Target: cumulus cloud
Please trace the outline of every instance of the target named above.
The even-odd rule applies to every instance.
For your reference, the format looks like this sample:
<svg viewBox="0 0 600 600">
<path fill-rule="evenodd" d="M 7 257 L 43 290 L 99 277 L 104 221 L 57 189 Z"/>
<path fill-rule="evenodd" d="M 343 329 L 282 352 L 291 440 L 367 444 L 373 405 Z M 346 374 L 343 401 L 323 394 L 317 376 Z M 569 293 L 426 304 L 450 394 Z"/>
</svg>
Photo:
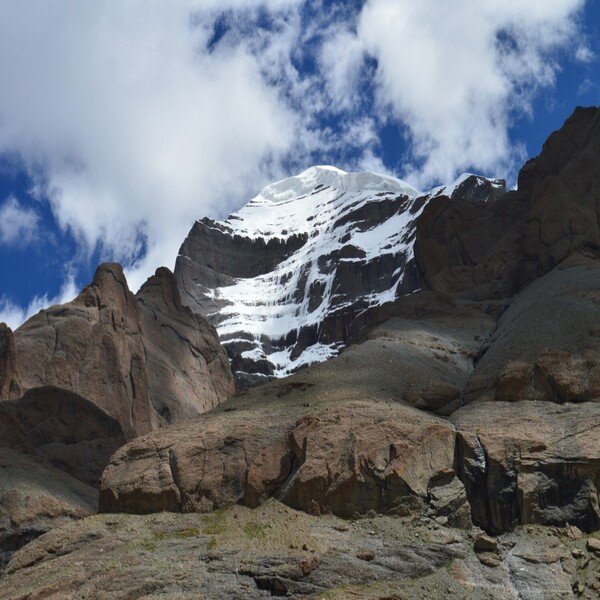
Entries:
<svg viewBox="0 0 600 600">
<path fill-rule="evenodd" d="M 0 244 L 23 247 L 29 245 L 35 238 L 39 225 L 39 217 L 33 209 L 24 207 L 20 203 L 17 198 L 10 196 L 0 206 Z"/>
<path fill-rule="evenodd" d="M 19 305 L 6 296 L 0 296 L 0 323 L 4 322 L 10 326 L 13 330 L 20 326 L 27 319 L 43 309 L 53 305 L 62 304 L 71 300 L 78 295 L 78 290 L 73 273 L 69 273 L 58 294 L 54 297 L 50 297 L 46 294 L 36 296 L 24 307 Z"/>
<path fill-rule="evenodd" d="M 0 151 L 17 153 L 36 180 L 39 193 L 49 199 L 60 227 L 70 230 L 89 253 L 100 244 L 103 257 L 119 259 L 129 266 L 134 288 L 160 263 L 172 266 L 178 248 L 194 219 L 207 214 L 226 214 L 250 188 L 266 181 L 277 168 L 277 160 L 295 141 L 296 116 L 279 97 L 277 89 L 266 84 L 258 59 L 241 45 L 222 45 L 212 51 L 208 48 L 217 17 L 225 9 L 241 9 L 291 10 L 295 2 L 192 1 L 107 3 L 34 0 L 30 3 L 10 2 L 0 3 L 0 37 L 4 51 L 0 52 Z"/>
<path fill-rule="evenodd" d="M 159 265 L 173 266 L 178 248 L 196 217 L 222 217 L 245 202 L 266 182 L 328 156 L 340 166 L 390 172 L 381 158 L 379 134 L 384 127 L 397 130 L 400 144 L 408 141 L 408 153 L 400 171 L 417 187 L 453 179 L 459 170 L 473 169 L 497 176 L 511 171 L 521 149 L 508 135 L 515 115 L 531 111 L 531 99 L 537 88 L 553 84 L 558 67 L 556 50 L 569 48 L 578 60 L 590 60 L 584 45 L 572 45 L 578 30 L 577 15 L 585 0 L 454 0 L 369 0 L 359 3 L 333 3 L 325 9 L 315 0 L 133 0 L 126 2 L 8 0 L 0 4 L 0 152 L 18 157 L 34 182 L 33 190 L 40 201 L 49 202 L 59 227 L 75 236 L 83 259 L 99 251 L 101 258 L 122 261 L 134 289 Z M 1 306 L 23 316 L 38 306 L 18 309 L 5 298 Z M 19 205 L 21 217 L 33 227 L 37 218 Z"/>
<path fill-rule="evenodd" d="M 569 47 L 578 27 L 577 16 L 585 0 L 533 0 L 526 2 L 518 0 L 458 0 L 451 2 L 436 0 L 368 0 L 362 9 L 354 36 L 341 33 L 324 47 L 324 62 L 331 64 L 331 58 L 350 50 L 345 59 L 329 73 L 329 88 L 342 101 L 353 93 L 353 77 L 347 74 L 361 67 L 356 55 L 362 47 L 364 55 L 377 60 L 375 80 L 380 109 L 389 113 L 408 130 L 413 160 L 406 167 L 405 176 L 420 187 L 435 182 L 452 180 L 458 171 L 474 168 L 492 174 L 510 172 L 523 151 L 509 139 L 509 128 L 516 113 L 523 114 L 531 110 L 531 97 L 539 87 L 553 84 L 558 67 L 553 54 L 559 49 Z M 580 47 L 577 52 L 579 60 L 584 60 L 588 54 Z"/>
</svg>

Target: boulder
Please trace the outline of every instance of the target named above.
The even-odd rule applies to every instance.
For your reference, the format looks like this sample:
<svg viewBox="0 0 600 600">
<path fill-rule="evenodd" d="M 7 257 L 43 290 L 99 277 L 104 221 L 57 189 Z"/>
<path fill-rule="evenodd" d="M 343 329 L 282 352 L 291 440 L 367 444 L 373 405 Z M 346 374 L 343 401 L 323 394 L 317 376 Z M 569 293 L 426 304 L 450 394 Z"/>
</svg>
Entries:
<svg viewBox="0 0 600 600">
<path fill-rule="evenodd" d="M 570 523 L 585 531 L 597 530 L 600 526 L 600 512 L 598 494 L 600 487 L 600 403 L 590 403 L 557 405 L 545 402 L 522 401 L 518 402 L 485 402 L 471 404 L 456 411 L 450 418 L 457 430 L 457 471 L 466 488 L 474 523 L 494 534 L 507 531 L 519 524 L 533 523 L 563 526 Z"/>
<path fill-rule="evenodd" d="M 131 438 L 160 426 L 197 415 L 223 400 L 234 392 L 234 383 L 224 352 L 220 349 L 214 329 L 181 304 L 173 276 L 165 269 L 160 269 L 142 288 L 136 297 L 130 292 L 120 265 L 104 264 L 99 266 L 92 282 L 71 302 L 41 311 L 15 331 L 16 362 L 20 385 L 23 390 L 46 386 L 53 386 L 71 391 L 89 400 L 119 422 L 126 437 Z M 9 396 L 15 398 L 14 390 Z"/>
<path fill-rule="evenodd" d="M 428 489 L 428 495 L 430 507 L 428 513 L 438 520 L 443 519 L 444 523 L 451 527 L 470 529 L 472 522 L 470 508 L 468 501 L 464 484 L 458 479 L 453 468 L 446 468 L 434 474 L 429 482 Z"/>
</svg>

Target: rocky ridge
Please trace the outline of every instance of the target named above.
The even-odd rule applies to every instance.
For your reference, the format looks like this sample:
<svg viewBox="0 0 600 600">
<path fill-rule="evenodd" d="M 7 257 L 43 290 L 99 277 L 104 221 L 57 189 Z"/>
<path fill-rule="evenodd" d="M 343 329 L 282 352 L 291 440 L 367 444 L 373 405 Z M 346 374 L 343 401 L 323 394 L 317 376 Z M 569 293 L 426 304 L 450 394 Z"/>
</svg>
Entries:
<svg viewBox="0 0 600 600">
<path fill-rule="evenodd" d="M 41 311 L 13 332 L 4 324 L 0 325 L 0 538 L 0 563 L 6 562 L 15 550 L 37 536 L 72 519 L 84 517 L 97 511 L 99 479 L 112 454 L 128 440 L 162 426 L 194 417 L 232 395 L 235 388 L 228 361 L 211 326 L 181 304 L 173 274 L 166 269 L 159 269 L 134 296 L 129 290 L 120 265 L 104 264 L 97 269 L 94 279 L 72 302 Z"/>
<path fill-rule="evenodd" d="M 136 295 L 130 292 L 121 267 L 115 264 L 103 264 L 97 269 L 93 281 L 72 302 L 44 310 L 31 318 L 13 333 L 5 327 L 0 334 L 5 349 L 0 359 L 0 379 L 5 399 L 17 398 L 25 391 L 44 386 L 52 386 L 73 392 L 89 400 L 118 421 L 126 437 L 131 438 L 164 425 L 193 417 L 214 406 L 234 393 L 235 388 L 226 356 L 220 346 L 214 328 L 181 304 L 173 274 L 162 267 L 144 284 Z"/>
</svg>

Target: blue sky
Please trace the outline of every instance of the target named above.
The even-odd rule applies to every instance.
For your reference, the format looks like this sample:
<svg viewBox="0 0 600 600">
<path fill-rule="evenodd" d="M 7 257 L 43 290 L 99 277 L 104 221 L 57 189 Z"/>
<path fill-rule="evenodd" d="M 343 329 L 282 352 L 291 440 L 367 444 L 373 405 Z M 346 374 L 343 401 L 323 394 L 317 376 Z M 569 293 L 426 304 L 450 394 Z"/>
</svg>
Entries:
<svg viewBox="0 0 600 600">
<path fill-rule="evenodd" d="M 600 4 L 594 0 L 490 0 L 484 4 L 477 0 L 364 0 L 353 2 L 301 0 L 178 0 L 170 4 L 152 0 L 104 5 L 88 0 L 79 3 L 7 0 L 0 5 L 0 233 L 0 318 L 16 326 L 25 316 L 51 302 L 66 300 L 90 279 L 99 260 L 122 261 L 134 289 L 159 265 L 173 266 L 178 247 L 194 220 L 203 216 L 222 217 L 246 202 L 268 182 L 300 171 L 313 164 L 332 164 L 348 170 L 372 170 L 393 174 L 423 189 L 448 181 L 466 170 L 513 180 L 524 159 L 537 153 L 548 134 L 559 127 L 577 105 L 600 105 Z"/>
</svg>

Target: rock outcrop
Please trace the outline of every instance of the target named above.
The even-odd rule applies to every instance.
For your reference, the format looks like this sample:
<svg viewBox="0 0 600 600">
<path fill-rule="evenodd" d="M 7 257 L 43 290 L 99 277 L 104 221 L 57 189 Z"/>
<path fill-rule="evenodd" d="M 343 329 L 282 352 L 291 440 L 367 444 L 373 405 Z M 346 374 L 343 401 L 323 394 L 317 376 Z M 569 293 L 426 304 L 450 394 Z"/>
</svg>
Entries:
<svg viewBox="0 0 600 600">
<path fill-rule="evenodd" d="M 1 408 L 4 419 L 11 417 L 12 435 L 18 434 L 29 451 L 77 479 L 90 485 L 97 486 L 101 475 L 112 454 L 126 442 L 119 422 L 108 415 L 93 403 L 78 395 L 60 388 L 44 387 L 29 390 L 18 400 L 2 402 Z M 9 444 L 14 448 L 16 444 Z"/>
<path fill-rule="evenodd" d="M 541 154 L 527 163 L 519 175 L 519 189 L 530 195 L 530 210 L 524 242 L 525 263 L 521 283 L 526 284 L 551 270 L 572 254 L 577 253 L 600 259 L 600 226 L 598 218 L 600 207 L 600 189 L 596 174 L 600 168 L 600 108 L 577 108 L 560 130 L 552 134 L 544 145 Z"/>
<path fill-rule="evenodd" d="M 300 513 L 272 500 L 253 510 L 237 505 L 210 515 L 162 513 L 148 516 L 98 515 L 48 533 L 20 550 L 9 564 L 0 585 L 7 600 L 48 597 L 81 598 L 160 598 L 228 600 L 232 598 L 247 600 L 278 597 L 343 600 L 354 598 L 363 600 L 440 598 L 502 600 L 579 599 L 596 600 L 600 587 L 600 554 L 592 549 L 595 538 L 580 534 L 575 540 L 575 528 L 560 529 L 531 526 L 493 539 L 493 551 L 480 551 L 481 531 L 449 529 L 433 520 L 378 516 L 350 522 L 328 515 L 318 517 Z"/>
<path fill-rule="evenodd" d="M 535 281 L 516 296 L 499 320 L 489 346 L 478 361 L 465 390 L 465 402 L 480 399 L 507 401 L 542 400 L 560 403 L 569 402 L 600 401 L 600 329 L 598 325 L 600 318 L 600 261 L 574 254 L 549 273 Z"/>
<path fill-rule="evenodd" d="M 418 221 L 415 242 L 415 257 L 419 274 L 426 287 L 461 297 L 481 299 L 505 298 L 553 269 L 570 256 L 577 253 L 596 258 L 600 258 L 600 228 L 598 221 L 600 191 L 594 174 L 600 167 L 600 108 L 578 108 L 561 129 L 550 136 L 539 156 L 530 160 L 520 172 L 518 189 L 487 203 L 440 196 L 431 198 Z"/>
<path fill-rule="evenodd" d="M 16 351 L 13 331 L 4 323 L 0 323 L 0 399 L 19 396 L 21 392 L 18 377 L 16 359 Z"/>
<path fill-rule="evenodd" d="M 457 469 L 466 487 L 474 522 L 494 534 L 509 530 L 519 524 L 535 523 L 564 526 L 570 523 L 585 531 L 600 530 L 600 508 L 599 501 L 600 479 L 600 403 L 590 403 L 557 405 L 544 402 L 482 402 L 462 408 L 450 417 L 458 432 Z"/>
<path fill-rule="evenodd" d="M 53 528 L 94 513 L 98 507 L 98 480 L 112 453 L 126 441 L 119 423 L 91 402 L 63 389 L 46 387 L 29 390 L 20 399 L 0 402 L 0 567 L 7 561 L 15 550 Z"/>
<path fill-rule="evenodd" d="M 166 510 L 178 512 L 206 512 L 236 503 L 256 508 L 270 497 L 276 497 L 288 505 L 315 514 L 331 512 L 346 517 L 363 514 L 370 510 L 393 514 L 410 514 L 419 511 L 427 503 L 428 483 L 438 472 L 453 467 L 455 433 L 452 427 L 442 420 L 403 405 L 363 401 L 325 402 L 315 411 L 294 402 L 297 397 L 315 398 L 301 389 L 307 384 L 297 381 L 273 391 L 275 399 L 258 403 L 255 398 L 218 409 L 194 424 L 172 428 L 164 433 L 139 438 L 117 451 L 103 475 L 100 494 L 101 510 L 140 513 Z"/>
<path fill-rule="evenodd" d="M 39 535 L 70 520 L 84 517 L 97 511 L 99 479 L 111 456 L 126 440 L 164 425 L 197 416 L 230 396 L 235 388 L 227 358 L 212 327 L 181 304 L 174 276 L 167 269 L 159 269 L 134 296 L 129 290 L 120 266 L 106 263 L 98 268 L 92 282 L 72 302 L 41 311 L 13 333 L 5 324 L 0 325 L 0 462 L 0 562 L 8 560 L 14 550 Z"/>
<path fill-rule="evenodd" d="M 130 292 L 120 265 L 104 264 L 99 267 L 92 282 L 71 302 L 41 311 L 16 330 L 14 336 L 14 350 L 9 342 L 4 361 L 11 364 L 12 382 L 18 372 L 18 385 L 11 384 L 8 396 L 15 397 L 17 388 L 24 391 L 43 386 L 52 386 L 71 391 L 89 400 L 118 421 L 127 439 L 152 430 L 160 426 L 197 415 L 221 402 L 236 391 L 226 357 L 219 345 L 214 329 L 180 302 L 173 275 L 165 269 L 160 269 L 140 290 L 136 296 Z"/>
</svg>

